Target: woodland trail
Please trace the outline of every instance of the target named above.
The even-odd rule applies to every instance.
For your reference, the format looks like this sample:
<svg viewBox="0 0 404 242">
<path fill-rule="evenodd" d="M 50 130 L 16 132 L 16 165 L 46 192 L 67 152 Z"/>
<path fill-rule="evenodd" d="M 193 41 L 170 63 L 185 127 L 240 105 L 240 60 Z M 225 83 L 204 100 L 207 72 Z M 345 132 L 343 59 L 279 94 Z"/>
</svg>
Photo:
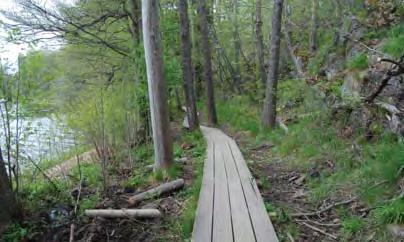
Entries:
<svg viewBox="0 0 404 242">
<path fill-rule="evenodd" d="M 267 214 L 263 200 L 256 184 L 235 141 L 218 129 L 205 127 L 201 127 L 203 133 L 208 142 L 207 158 L 205 162 L 203 178 L 195 221 L 192 241 L 197 242 L 274 242 L 278 241 L 274 228 Z"/>
</svg>

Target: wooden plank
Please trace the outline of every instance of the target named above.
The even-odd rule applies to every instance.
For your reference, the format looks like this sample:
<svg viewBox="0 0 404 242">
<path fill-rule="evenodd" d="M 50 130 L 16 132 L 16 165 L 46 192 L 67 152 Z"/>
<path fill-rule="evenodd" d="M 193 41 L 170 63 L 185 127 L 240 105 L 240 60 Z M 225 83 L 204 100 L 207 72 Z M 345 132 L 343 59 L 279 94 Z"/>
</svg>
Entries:
<svg viewBox="0 0 404 242">
<path fill-rule="evenodd" d="M 234 159 L 230 151 L 230 147 L 226 144 L 229 142 L 229 139 L 225 139 L 226 146 L 223 150 L 223 154 L 225 162 L 225 166 L 227 173 L 229 191 L 231 208 L 231 213 L 233 224 L 234 238 L 234 242 L 254 242 L 256 241 L 250 216 L 241 182 Z"/>
<path fill-rule="evenodd" d="M 214 183 L 214 159 L 215 147 L 213 142 L 209 138 L 210 133 L 208 129 L 201 127 L 203 133 L 207 140 L 208 145 L 207 150 L 207 157 L 205 161 L 204 168 L 204 172 L 198 204 L 194 226 L 193 231 L 192 242 L 211 242 L 212 234 L 213 212 Z"/>
<path fill-rule="evenodd" d="M 228 188 L 225 167 L 223 157 L 223 149 L 226 149 L 226 143 L 220 141 L 216 135 L 211 136 L 215 141 L 216 148 L 215 157 L 214 164 L 215 162 L 215 168 L 214 172 L 215 176 L 215 185 L 214 206 L 213 231 L 212 242 L 233 242 L 233 232 L 231 216 L 231 210 L 230 205 Z"/>
<path fill-rule="evenodd" d="M 230 140 L 228 146 L 229 146 L 233 156 L 240 176 L 243 189 L 247 200 L 247 204 L 250 212 L 252 222 L 256 236 L 257 242 L 279 242 L 272 224 L 267 214 L 264 203 L 255 181 L 252 176 L 238 147 L 234 140 Z"/>
</svg>

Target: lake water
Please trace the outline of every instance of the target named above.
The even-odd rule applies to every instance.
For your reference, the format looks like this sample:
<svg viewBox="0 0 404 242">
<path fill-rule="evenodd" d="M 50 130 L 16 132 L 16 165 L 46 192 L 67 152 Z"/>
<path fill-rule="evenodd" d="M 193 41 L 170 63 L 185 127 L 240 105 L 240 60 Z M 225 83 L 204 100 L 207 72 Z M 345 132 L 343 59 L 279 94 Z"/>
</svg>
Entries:
<svg viewBox="0 0 404 242">
<path fill-rule="evenodd" d="M 70 150 L 74 145 L 74 137 L 71 131 L 64 125 L 62 120 L 53 115 L 48 117 L 24 118 L 19 121 L 19 149 L 22 160 L 26 160 L 29 156 L 37 163 L 47 160 L 51 160 Z M 0 142 L 3 152 L 4 157 L 6 160 L 6 139 L 3 120 L 0 117 Z M 10 123 L 11 133 L 12 153 L 15 153 L 16 129 L 17 122 L 14 120 Z"/>
</svg>

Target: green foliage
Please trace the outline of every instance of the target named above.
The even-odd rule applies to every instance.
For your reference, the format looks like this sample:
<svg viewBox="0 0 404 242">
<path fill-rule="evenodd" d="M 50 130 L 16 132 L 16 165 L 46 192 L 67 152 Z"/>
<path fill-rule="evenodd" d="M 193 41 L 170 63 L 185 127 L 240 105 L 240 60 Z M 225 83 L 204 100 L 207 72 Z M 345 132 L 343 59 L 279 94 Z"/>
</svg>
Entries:
<svg viewBox="0 0 404 242">
<path fill-rule="evenodd" d="M 361 218 L 354 216 L 346 218 L 342 221 L 342 228 L 343 232 L 346 236 L 350 236 L 351 235 L 359 232 L 363 229 L 365 224 Z"/>
<path fill-rule="evenodd" d="M 402 224 L 404 221 L 404 199 L 400 198 L 393 201 L 387 203 L 380 207 L 376 208 L 373 212 L 373 214 L 378 223 L 385 224 Z"/>
<path fill-rule="evenodd" d="M 98 164 L 81 164 L 80 168 L 81 170 L 83 181 L 84 181 L 88 184 L 93 187 L 98 188 L 102 186 L 103 177 L 102 176 L 102 170 L 101 165 L 97 163 Z M 73 176 L 78 182 L 79 180 L 80 174 L 79 169 L 78 167 L 74 167 L 70 174 L 72 178 Z"/>
<path fill-rule="evenodd" d="M 23 241 L 23 239 L 27 236 L 29 232 L 27 228 L 26 228 L 21 227 L 21 225 L 16 223 L 12 223 L 14 224 L 9 225 L 5 232 L 4 232 L 2 236 L 2 240 L 5 242 L 14 242 Z"/>
<path fill-rule="evenodd" d="M 366 54 L 358 54 L 353 57 L 347 62 L 347 67 L 351 69 L 362 70 L 363 70 L 369 67 L 368 58 Z"/>
<path fill-rule="evenodd" d="M 84 214 L 84 211 L 87 209 L 94 209 L 99 201 L 100 200 L 100 196 L 99 194 L 95 194 L 88 197 L 83 198 L 79 203 L 79 210 L 80 214 Z"/>
<path fill-rule="evenodd" d="M 400 58 L 403 54 L 404 56 L 404 45 L 401 43 L 404 43 L 404 34 L 401 35 L 401 36 L 389 39 L 383 47 L 383 50 L 389 54 L 396 58 Z"/>
</svg>

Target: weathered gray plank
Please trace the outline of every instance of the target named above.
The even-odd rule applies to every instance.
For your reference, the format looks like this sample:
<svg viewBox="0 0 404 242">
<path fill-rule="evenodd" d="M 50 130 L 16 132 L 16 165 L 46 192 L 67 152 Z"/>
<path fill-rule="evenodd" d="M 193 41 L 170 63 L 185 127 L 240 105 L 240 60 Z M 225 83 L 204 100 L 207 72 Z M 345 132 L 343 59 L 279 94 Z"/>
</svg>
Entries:
<svg viewBox="0 0 404 242">
<path fill-rule="evenodd" d="M 215 145 L 217 148 L 215 154 L 215 168 L 214 172 L 215 176 L 215 186 L 214 205 L 213 228 L 213 233 L 212 242 L 229 242 L 233 241 L 233 236 L 230 204 L 229 197 L 225 167 L 223 157 L 223 149 L 227 148 L 224 142 L 221 142 L 220 138 L 215 135 L 215 131 L 213 137 L 211 136 L 215 141 Z"/>
<path fill-rule="evenodd" d="M 241 181 L 249 209 L 257 241 L 258 242 L 277 242 L 278 240 L 275 231 L 271 222 L 267 214 L 264 203 L 258 188 L 255 181 L 252 176 L 238 147 L 234 140 L 229 141 L 229 148 L 230 148 L 240 175 Z"/>
<path fill-rule="evenodd" d="M 262 197 L 238 147 L 234 140 L 229 137 L 219 130 L 213 128 L 201 127 L 203 133 L 208 142 L 208 156 L 205 163 L 203 182 L 197 212 L 197 216 L 195 221 L 193 237 L 192 241 L 198 242 L 277 242 L 278 240 L 272 225 L 266 212 Z"/>
<path fill-rule="evenodd" d="M 215 147 L 213 141 L 207 138 L 208 148 L 207 153 L 207 157 L 205 161 L 204 168 L 204 172 L 198 204 L 194 226 L 193 231 L 193 236 L 192 241 L 197 242 L 210 242 L 212 237 L 213 208 L 214 186 L 214 159 Z M 201 127 L 203 134 L 204 132 L 205 137 L 209 137 L 209 130 L 205 128 Z"/>
<path fill-rule="evenodd" d="M 231 213 L 233 224 L 234 238 L 234 242 L 254 242 L 256 241 L 250 217 L 249 210 L 246 203 L 246 200 L 239 175 L 237 169 L 235 162 L 231 153 L 228 144 L 229 140 L 225 140 L 227 147 L 223 149 L 223 153 L 225 162 L 225 167 L 227 172 L 229 192 L 230 195 Z"/>
</svg>

